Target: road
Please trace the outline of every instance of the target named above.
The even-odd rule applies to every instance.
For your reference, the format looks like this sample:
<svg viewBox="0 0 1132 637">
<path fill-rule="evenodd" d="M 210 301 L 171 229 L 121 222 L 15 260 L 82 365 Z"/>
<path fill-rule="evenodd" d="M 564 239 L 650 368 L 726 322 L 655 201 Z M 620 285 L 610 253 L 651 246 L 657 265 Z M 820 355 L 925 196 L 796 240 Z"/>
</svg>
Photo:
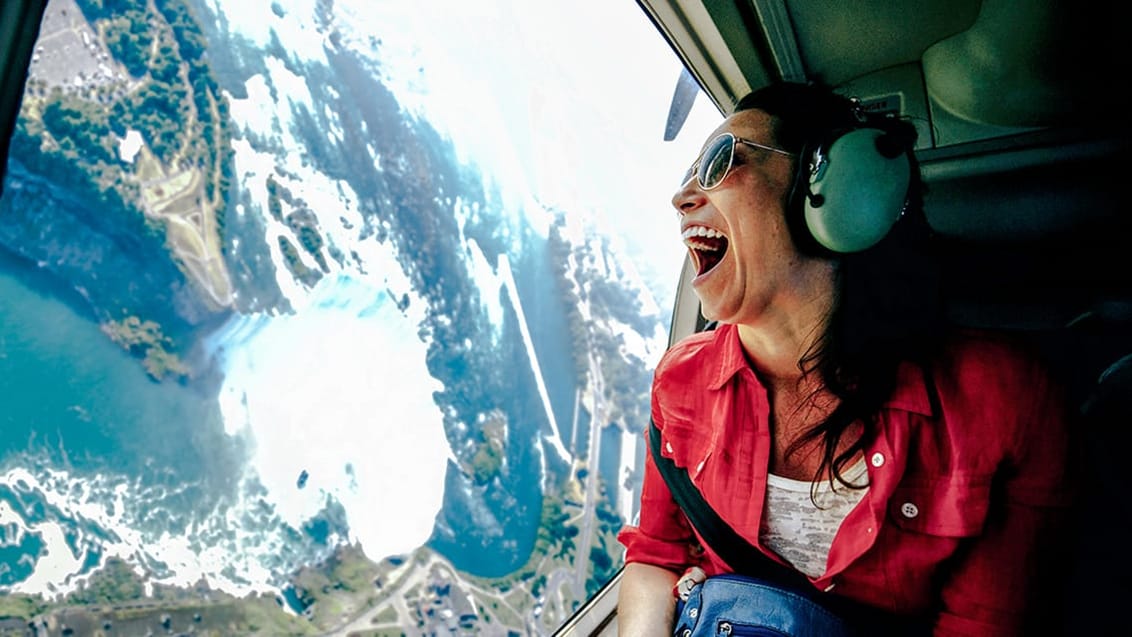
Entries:
<svg viewBox="0 0 1132 637">
<path fill-rule="evenodd" d="M 574 592 L 578 599 L 586 599 L 585 585 L 589 563 L 589 552 L 593 542 L 593 524 L 597 503 L 599 479 L 598 462 L 600 455 L 601 431 L 605 420 L 604 383 L 600 367 L 591 347 L 588 356 L 591 381 L 591 417 L 589 421 L 589 446 L 586 458 L 588 469 L 585 480 L 583 515 L 577 542 L 579 554 L 575 558 Z"/>
</svg>

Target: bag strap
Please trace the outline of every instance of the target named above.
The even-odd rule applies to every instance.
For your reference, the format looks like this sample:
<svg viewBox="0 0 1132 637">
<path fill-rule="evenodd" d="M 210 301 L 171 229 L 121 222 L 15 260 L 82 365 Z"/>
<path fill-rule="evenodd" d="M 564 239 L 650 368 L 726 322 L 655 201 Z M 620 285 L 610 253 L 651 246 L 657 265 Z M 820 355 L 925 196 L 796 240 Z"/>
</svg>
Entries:
<svg viewBox="0 0 1132 637">
<path fill-rule="evenodd" d="M 703 498 L 699 490 L 692 482 L 686 470 L 679 467 L 670 459 L 661 454 L 661 431 L 650 418 L 649 433 L 649 445 L 653 460 L 677 503 L 703 540 L 736 572 L 794 586 L 803 590 L 817 592 L 810 581 L 799 572 L 776 562 L 749 543 L 724 522 Z"/>
</svg>

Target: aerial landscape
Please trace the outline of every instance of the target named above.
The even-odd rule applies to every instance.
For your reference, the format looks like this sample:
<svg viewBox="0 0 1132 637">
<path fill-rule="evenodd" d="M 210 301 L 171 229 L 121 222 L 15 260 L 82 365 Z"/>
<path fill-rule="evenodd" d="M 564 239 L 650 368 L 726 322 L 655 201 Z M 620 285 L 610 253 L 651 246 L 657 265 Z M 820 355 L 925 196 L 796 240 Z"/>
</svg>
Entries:
<svg viewBox="0 0 1132 637">
<path fill-rule="evenodd" d="M 249 17 L 235 0 L 50 0 L 35 50 L 0 205 L 0 291 L 8 321 L 0 336 L 0 386 L 12 399 L 0 451 L 0 635 L 317 635 L 548 635 L 621 567 L 616 533 L 633 514 L 639 488 L 652 362 L 663 348 L 666 319 L 630 258 L 582 212 L 508 194 L 427 121 L 409 112 L 388 85 L 380 34 L 353 28 L 347 2 L 282 3 Z"/>
</svg>

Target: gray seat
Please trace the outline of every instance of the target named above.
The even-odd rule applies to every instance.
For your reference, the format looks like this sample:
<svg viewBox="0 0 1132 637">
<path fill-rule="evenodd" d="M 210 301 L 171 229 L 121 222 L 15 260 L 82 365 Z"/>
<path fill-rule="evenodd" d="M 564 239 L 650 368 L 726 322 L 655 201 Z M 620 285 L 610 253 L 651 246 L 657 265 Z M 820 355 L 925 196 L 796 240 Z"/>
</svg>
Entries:
<svg viewBox="0 0 1132 637">
<path fill-rule="evenodd" d="M 1132 353 L 1116 359 L 1103 370 L 1081 404 L 1081 420 L 1079 489 L 1071 530 L 1072 545 L 1067 553 L 1071 560 L 1064 585 L 1065 603 L 1062 625 L 1064 635 L 1107 635 L 1117 626 L 1126 625 L 1128 600 L 1132 598 L 1132 584 L 1127 575 L 1132 566 L 1132 494 L 1130 490 L 1128 451 L 1132 448 Z"/>
</svg>

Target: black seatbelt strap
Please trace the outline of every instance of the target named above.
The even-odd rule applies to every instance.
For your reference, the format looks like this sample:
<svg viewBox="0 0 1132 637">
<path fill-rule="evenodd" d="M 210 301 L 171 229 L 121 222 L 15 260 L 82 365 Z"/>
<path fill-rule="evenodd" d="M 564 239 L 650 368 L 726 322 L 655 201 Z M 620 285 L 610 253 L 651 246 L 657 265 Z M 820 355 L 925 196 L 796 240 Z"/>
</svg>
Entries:
<svg viewBox="0 0 1132 637">
<path fill-rule="evenodd" d="M 661 436 L 659 428 L 650 419 L 649 432 L 649 445 L 654 462 L 669 488 L 674 499 L 706 544 L 736 572 L 810 590 L 816 590 L 806 577 L 799 572 L 776 562 L 756 548 L 738 534 L 707 504 L 699 490 L 692 482 L 687 472 L 661 453 Z"/>
</svg>

